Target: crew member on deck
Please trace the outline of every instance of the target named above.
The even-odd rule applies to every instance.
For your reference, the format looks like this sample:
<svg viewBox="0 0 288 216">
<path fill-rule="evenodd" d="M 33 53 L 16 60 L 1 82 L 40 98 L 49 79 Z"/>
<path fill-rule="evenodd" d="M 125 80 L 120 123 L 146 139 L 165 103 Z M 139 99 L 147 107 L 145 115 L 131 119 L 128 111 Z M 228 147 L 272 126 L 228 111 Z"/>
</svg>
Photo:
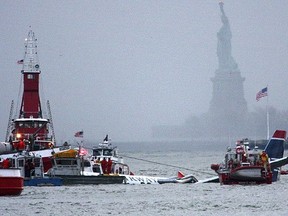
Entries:
<svg viewBox="0 0 288 216">
<path fill-rule="evenodd" d="M 102 162 L 101 160 L 101 165 L 103 173 L 106 174 L 107 174 L 107 168 L 108 162 L 107 164 L 106 158 L 103 158 Z"/>
<path fill-rule="evenodd" d="M 11 165 L 9 159 L 8 158 L 4 160 L 3 163 L 3 167 L 4 169 L 8 169 L 10 166 Z"/>
<path fill-rule="evenodd" d="M 18 145 L 18 150 L 23 151 L 25 148 L 25 144 L 23 140 L 20 140 L 20 141 Z"/>
<path fill-rule="evenodd" d="M 107 174 L 110 174 L 111 172 L 112 166 L 112 162 L 111 158 L 109 158 L 107 164 Z"/>
</svg>

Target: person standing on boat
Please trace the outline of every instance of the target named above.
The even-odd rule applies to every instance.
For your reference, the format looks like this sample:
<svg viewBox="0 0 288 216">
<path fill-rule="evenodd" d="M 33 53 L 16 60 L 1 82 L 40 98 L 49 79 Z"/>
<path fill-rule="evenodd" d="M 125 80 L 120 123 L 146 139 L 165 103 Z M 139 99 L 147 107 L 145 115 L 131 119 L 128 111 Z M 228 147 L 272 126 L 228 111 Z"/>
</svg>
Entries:
<svg viewBox="0 0 288 216">
<path fill-rule="evenodd" d="M 18 150 L 23 151 L 25 148 L 25 144 L 23 140 L 20 140 L 20 141 L 18 145 Z"/>
<path fill-rule="evenodd" d="M 263 151 L 260 156 L 261 162 L 263 165 L 266 170 L 267 168 L 267 166 L 269 162 L 268 154 L 267 156 L 266 152 Z"/>
<path fill-rule="evenodd" d="M 102 162 L 101 160 L 101 165 L 103 173 L 106 174 L 107 174 L 107 169 L 108 161 L 107 163 L 106 158 L 103 158 Z"/>
<path fill-rule="evenodd" d="M 110 174 L 111 172 L 112 166 L 112 162 L 111 158 L 108 158 L 107 167 L 107 174 Z"/>
<path fill-rule="evenodd" d="M 3 162 L 2 166 L 3 166 L 4 169 L 8 169 L 9 168 L 11 164 L 10 165 L 10 161 L 7 157 Z"/>
</svg>

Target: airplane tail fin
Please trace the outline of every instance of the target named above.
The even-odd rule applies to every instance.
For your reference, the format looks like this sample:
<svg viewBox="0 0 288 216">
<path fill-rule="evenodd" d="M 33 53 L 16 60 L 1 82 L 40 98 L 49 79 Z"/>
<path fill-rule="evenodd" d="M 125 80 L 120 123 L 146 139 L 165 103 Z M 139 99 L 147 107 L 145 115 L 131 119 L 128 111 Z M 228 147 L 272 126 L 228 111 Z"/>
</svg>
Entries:
<svg viewBox="0 0 288 216">
<path fill-rule="evenodd" d="M 272 137 L 267 144 L 264 150 L 268 155 L 271 158 L 282 158 L 284 154 L 284 142 L 286 138 L 286 131 L 284 130 L 276 130 L 273 135 Z"/>
<path fill-rule="evenodd" d="M 177 176 L 177 178 L 182 178 L 186 176 L 182 173 L 184 172 L 178 171 Z"/>
</svg>

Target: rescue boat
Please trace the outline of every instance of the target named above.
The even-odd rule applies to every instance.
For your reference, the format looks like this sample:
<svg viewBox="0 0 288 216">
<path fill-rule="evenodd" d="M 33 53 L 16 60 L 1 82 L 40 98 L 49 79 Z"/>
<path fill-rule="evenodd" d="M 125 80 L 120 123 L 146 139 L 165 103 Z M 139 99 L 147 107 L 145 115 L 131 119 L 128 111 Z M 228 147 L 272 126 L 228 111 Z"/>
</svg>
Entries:
<svg viewBox="0 0 288 216">
<path fill-rule="evenodd" d="M 21 194 L 23 190 L 24 186 L 24 179 L 21 175 L 20 170 L 21 169 L 13 168 L 10 166 L 10 162 L 7 160 L 0 162 L 0 196 L 16 196 Z"/>
<path fill-rule="evenodd" d="M 117 174 L 108 173 L 104 172 L 100 164 L 95 163 L 91 161 L 91 157 L 85 153 L 83 155 L 83 148 L 81 147 L 78 149 L 72 149 L 57 153 L 53 154 L 52 162 L 53 166 L 48 170 L 47 175 L 49 176 L 62 177 L 64 185 L 85 184 L 122 184 L 124 180 L 124 177 Z"/>
<path fill-rule="evenodd" d="M 226 184 L 272 184 L 272 171 L 269 162 L 269 158 L 266 152 L 262 151 L 257 148 L 250 150 L 249 147 L 249 143 L 245 141 L 247 140 L 237 141 L 235 149 L 229 147 L 226 152 L 224 162 L 219 164 L 212 164 L 211 168 L 218 174 L 220 183 L 225 185 Z"/>
<path fill-rule="evenodd" d="M 117 147 L 112 145 L 111 141 L 108 136 L 107 134 L 102 143 L 101 141 L 98 145 L 99 146 L 94 146 L 92 150 L 92 155 L 91 160 L 93 165 L 93 169 L 95 170 L 100 169 L 97 167 L 101 167 L 103 173 L 106 174 L 114 174 L 129 175 L 133 174 L 130 170 L 128 165 L 125 163 L 123 158 L 119 156 Z"/>
<path fill-rule="evenodd" d="M 7 161 L 8 159 L 11 168 L 18 169 L 20 170 L 20 174 L 24 179 L 24 186 L 60 186 L 63 184 L 63 180 L 61 178 L 57 177 L 45 176 L 44 173 L 43 161 L 41 156 L 33 154 L 34 153 L 22 151 L 24 152 L 15 154 L 11 157 L 10 158 L 6 158 L 5 161 Z"/>
</svg>

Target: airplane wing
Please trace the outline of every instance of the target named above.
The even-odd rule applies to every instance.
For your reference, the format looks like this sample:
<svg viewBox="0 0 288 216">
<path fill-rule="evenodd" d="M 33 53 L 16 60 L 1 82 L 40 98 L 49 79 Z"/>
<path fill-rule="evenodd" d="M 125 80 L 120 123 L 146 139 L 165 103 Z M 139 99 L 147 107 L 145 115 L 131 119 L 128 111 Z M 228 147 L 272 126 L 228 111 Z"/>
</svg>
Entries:
<svg viewBox="0 0 288 216">
<path fill-rule="evenodd" d="M 219 177 L 217 176 L 213 176 L 213 177 L 202 180 L 198 180 L 198 182 L 196 182 L 196 184 L 201 183 L 219 183 Z"/>
</svg>

